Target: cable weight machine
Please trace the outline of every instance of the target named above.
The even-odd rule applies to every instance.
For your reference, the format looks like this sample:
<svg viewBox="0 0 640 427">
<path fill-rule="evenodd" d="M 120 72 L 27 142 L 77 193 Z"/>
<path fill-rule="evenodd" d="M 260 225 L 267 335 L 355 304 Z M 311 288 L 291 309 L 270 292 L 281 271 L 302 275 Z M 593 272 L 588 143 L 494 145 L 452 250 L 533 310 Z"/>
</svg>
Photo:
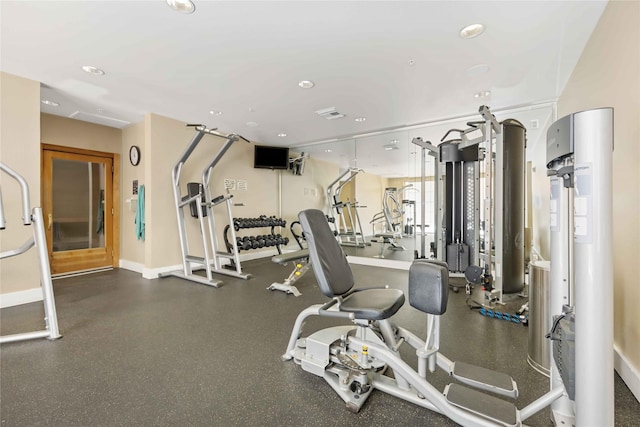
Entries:
<svg viewBox="0 0 640 427">
<path fill-rule="evenodd" d="M 452 129 L 443 137 L 439 146 L 439 166 L 438 187 L 442 196 L 437 223 L 442 227 L 437 236 L 437 258 L 446 262 L 452 274 L 464 274 L 469 284 L 482 286 L 479 304 L 490 306 L 495 302 L 503 303 L 503 294 L 520 292 L 524 286 L 524 200 L 525 188 L 524 177 L 526 138 L 526 130 L 521 123 L 513 119 L 498 122 L 487 106 L 481 106 L 478 111 L 483 120 L 468 122 L 468 129 Z M 457 138 L 447 139 L 451 133 L 458 133 Z"/>
<path fill-rule="evenodd" d="M 196 133 L 191 141 L 176 163 L 172 171 L 173 192 L 177 218 L 183 269 L 161 274 L 160 277 L 173 276 L 218 288 L 222 282 L 213 278 L 212 273 L 222 274 L 243 279 L 250 279 L 251 275 L 242 272 L 237 241 L 235 233 L 231 199 L 233 195 L 228 193 L 213 198 L 211 194 L 210 181 L 213 169 L 231 146 L 237 141 L 242 140 L 249 143 L 248 139 L 236 134 L 226 134 L 218 132 L 203 125 L 188 125 L 195 128 Z M 203 170 L 201 183 L 187 183 L 187 195 L 181 197 L 180 179 L 184 165 L 205 135 L 213 135 L 226 140 L 212 160 Z M 220 251 L 216 234 L 215 222 L 213 208 L 219 205 L 225 205 L 231 236 L 230 243 L 232 248 L 227 252 Z M 186 206 L 190 207 L 190 215 L 198 219 L 202 241 L 204 257 L 190 255 L 185 220 L 184 210 Z M 199 269 L 204 269 L 206 273 L 206 278 L 192 272 Z M 228 262 L 236 268 L 232 269 L 223 268 Z"/>
</svg>

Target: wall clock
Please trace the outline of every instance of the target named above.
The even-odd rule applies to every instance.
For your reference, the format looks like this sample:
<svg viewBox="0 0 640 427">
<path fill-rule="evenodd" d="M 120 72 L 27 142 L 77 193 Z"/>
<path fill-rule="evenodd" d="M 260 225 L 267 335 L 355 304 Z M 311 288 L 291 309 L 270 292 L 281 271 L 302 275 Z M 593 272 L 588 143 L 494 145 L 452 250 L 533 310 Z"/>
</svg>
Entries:
<svg viewBox="0 0 640 427">
<path fill-rule="evenodd" d="M 133 166 L 137 166 L 140 163 L 141 157 L 140 147 L 134 145 L 130 147 L 129 154 L 130 161 Z"/>
</svg>

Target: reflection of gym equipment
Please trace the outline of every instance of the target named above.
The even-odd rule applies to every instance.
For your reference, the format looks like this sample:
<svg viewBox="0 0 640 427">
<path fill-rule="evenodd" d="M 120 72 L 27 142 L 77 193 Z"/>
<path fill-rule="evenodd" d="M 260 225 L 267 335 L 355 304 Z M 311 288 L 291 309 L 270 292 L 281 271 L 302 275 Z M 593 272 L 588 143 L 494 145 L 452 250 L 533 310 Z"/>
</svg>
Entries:
<svg viewBox="0 0 640 427">
<path fill-rule="evenodd" d="M 383 196 L 383 210 L 375 214 L 373 218 L 370 222 L 374 231 L 375 242 L 381 243 L 380 253 L 375 257 L 384 258 L 384 252 L 388 244 L 389 249 L 402 251 L 406 249 L 396 241 L 402 237 L 402 229 L 404 213 L 402 209 L 402 205 L 399 201 L 398 194 L 401 194 L 405 187 L 400 189 L 393 187 L 385 188 Z M 375 229 L 377 225 L 382 225 L 382 231 L 376 233 Z"/>
<path fill-rule="evenodd" d="M 503 302 L 503 293 L 519 293 L 524 287 L 524 181 L 526 130 L 520 122 L 509 118 L 499 124 L 487 106 L 481 106 L 479 112 L 484 120 L 468 123 L 469 127 L 465 130 L 453 129 L 446 133 L 439 147 L 440 172 L 439 185 L 442 196 L 439 222 L 443 227 L 437 238 L 437 248 L 438 258 L 448 263 L 450 273 L 462 273 L 471 265 L 480 265 L 491 280 L 485 280 L 479 303 L 490 305 L 495 301 Z M 458 138 L 445 140 L 453 131 L 459 134 Z"/>
<path fill-rule="evenodd" d="M 20 247 L 6 251 L 0 253 L 0 260 L 26 253 L 32 246 L 36 248 L 42 290 L 45 315 L 45 330 L 14 334 L 0 337 L 0 344 L 42 338 L 46 338 L 52 340 L 60 338 L 51 274 L 47 250 L 47 245 L 42 212 L 42 208 L 38 207 L 30 208 L 30 199 L 28 183 L 22 176 L 0 161 L 0 170 L 16 180 L 20 186 L 22 199 L 22 219 L 23 225 L 32 226 L 33 235 Z M 0 230 L 4 230 L 6 226 L 6 220 L 1 191 L 0 193 Z"/>
<path fill-rule="evenodd" d="M 439 316 L 445 313 L 448 299 L 448 269 L 441 262 L 419 259 L 414 261 L 409 271 L 409 301 L 411 306 L 427 314 L 427 336 L 424 341 L 409 331 L 391 323 L 390 319 L 404 304 L 405 296 L 402 291 L 383 287 L 354 289 L 353 275 L 345 256 L 332 234 L 322 212 L 317 209 L 300 212 L 299 218 L 309 246 L 309 254 L 320 290 L 332 300 L 324 304 L 312 305 L 298 314 L 283 360 L 293 360 L 306 371 L 324 378 L 345 402 L 349 411 L 358 412 L 375 388 L 420 406 L 442 414 L 463 426 L 521 426 L 523 421 L 564 395 L 565 389 L 561 383 L 521 410 L 501 397 L 515 399 L 518 395 L 517 385 L 509 375 L 466 363 L 451 361 L 439 352 Z M 308 318 L 315 315 L 349 320 L 356 326 L 338 326 L 322 330 L 301 339 L 303 325 Z M 428 372 L 433 372 L 439 368 L 456 380 L 441 391 L 432 385 L 427 378 Z M 414 349 L 417 357 L 418 372 L 401 357 L 400 348 L 405 343 Z M 386 375 L 388 367 L 392 370 L 394 376 Z M 607 370 L 606 374 L 612 377 L 612 370 Z"/>
<path fill-rule="evenodd" d="M 342 201 L 340 198 L 340 193 L 344 186 L 353 180 L 359 172 L 363 172 L 363 169 L 349 168 L 328 186 L 327 191 L 330 209 L 330 217 L 334 218 L 334 224 L 340 244 L 347 246 L 363 247 L 370 244 L 366 240 L 363 231 L 358 211 L 359 206 L 357 201 Z M 345 181 L 340 181 L 346 177 Z M 334 189 L 333 187 L 339 183 Z M 334 210 L 337 217 L 334 214 Z"/>
<path fill-rule="evenodd" d="M 233 224 L 232 205 L 231 201 L 232 195 L 228 193 L 214 198 L 211 196 L 210 181 L 212 171 L 232 144 L 239 140 L 249 141 L 236 134 L 222 134 L 213 129 L 209 129 L 202 125 L 187 125 L 195 126 L 196 134 L 178 160 L 172 171 L 173 193 L 178 223 L 183 269 L 161 274 L 161 278 L 170 275 L 203 284 L 217 287 L 222 283 L 212 277 L 212 272 L 245 279 L 250 279 L 250 275 L 242 272 L 240 262 L 238 245 L 234 227 L 230 227 L 231 238 L 230 242 L 232 247 L 230 253 L 219 251 L 213 211 L 213 206 L 225 204 L 229 224 Z M 202 183 L 189 183 L 187 187 L 188 193 L 185 197 L 181 196 L 180 179 L 184 165 L 202 139 L 207 134 L 227 139 L 213 159 L 202 172 Z M 191 215 L 199 220 L 204 257 L 190 255 L 185 222 L 184 208 L 187 204 L 190 208 Z M 223 268 L 223 262 L 230 260 L 235 269 L 233 270 Z M 197 269 L 206 269 L 206 278 L 193 273 Z"/>
<path fill-rule="evenodd" d="M 564 396 L 552 405 L 552 418 L 556 425 L 577 425 L 614 426 L 613 295 L 612 226 L 612 184 L 613 108 L 603 108 L 571 114 L 553 123 L 547 132 L 547 175 L 551 175 L 550 186 L 550 313 L 554 318 L 554 327 L 550 336 L 553 341 L 551 360 L 551 386 L 556 387 L 564 382 L 568 396 Z"/>
</svg>

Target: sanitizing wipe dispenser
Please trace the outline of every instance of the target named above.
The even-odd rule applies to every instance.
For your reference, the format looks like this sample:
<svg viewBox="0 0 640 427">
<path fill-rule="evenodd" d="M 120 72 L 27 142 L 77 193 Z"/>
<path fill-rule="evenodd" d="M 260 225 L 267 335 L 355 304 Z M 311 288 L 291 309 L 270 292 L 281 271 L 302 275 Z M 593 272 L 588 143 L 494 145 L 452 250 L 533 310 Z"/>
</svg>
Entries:
<svg viewBox="0 0 640 427">
<path fill-rule="evenodd" d="M 553 317 L 553 352 L 557 357 L 551 357 L 551 387 L 563 381 L 568 394 L 552 403 L 552 415 L 555 425 L 598 426 L 614 426 L 613 303 L 612 230 L 612 167 L 613 135 L 613 108 L 602 108 L 579 112 L 564 117 L 552 124 L 547 133 L 547 166 L 550 179 L 550 313 Z"/>
</svg>

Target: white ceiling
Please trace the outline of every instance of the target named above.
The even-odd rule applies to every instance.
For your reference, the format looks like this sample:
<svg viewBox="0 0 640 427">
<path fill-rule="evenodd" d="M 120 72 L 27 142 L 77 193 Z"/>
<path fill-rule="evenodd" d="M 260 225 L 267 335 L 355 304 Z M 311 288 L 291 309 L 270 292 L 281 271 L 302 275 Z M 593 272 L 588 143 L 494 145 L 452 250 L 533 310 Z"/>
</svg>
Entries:
<svg viewBox="0 0 640 427">
<path fill-rule="evenodd" d="M 0 67 L 3 71 L 42 82 L 42 98 L 60 103 L 58 107 L 41 106 L 43 112 L 121 127 L 141 121 L 146 113 L 152 112 L 191 123 L 203 123 L 226 132 L 238 133 L 261 144 L 293 146 L 473 115 L 482 103 L 500 111 L 557 100 L 607 2 L 599 1 L 353 1 L 195 1 L 197 11 L 189 16 L 171 10 L 163 0 L 147 1 L 0 1 L 1 29 Z M 459 37 L 460 28 L 480 21 L 487 30 L 477 38 L 466 40 Z M 316 115 L 315 111 L 333 106 L 347 117 L 329 121 Z M 82 65 L 93 65 L 107 72 L 103 77 L 82 72 Z M 313 89 L 302 89 L 296 84 L 305 79 L 317 83 Z M 475 99 L 472 94 L 486 90 L 491 91 L 490 98 Z M 488 65 L 487 73 L 473 72 L 476 65 Z M 367 117 L 365 122 L 354 122 L 355 117 Z M 219 116 L 210 115 L 209 110 L 224 112 Z"/>
</svg>

